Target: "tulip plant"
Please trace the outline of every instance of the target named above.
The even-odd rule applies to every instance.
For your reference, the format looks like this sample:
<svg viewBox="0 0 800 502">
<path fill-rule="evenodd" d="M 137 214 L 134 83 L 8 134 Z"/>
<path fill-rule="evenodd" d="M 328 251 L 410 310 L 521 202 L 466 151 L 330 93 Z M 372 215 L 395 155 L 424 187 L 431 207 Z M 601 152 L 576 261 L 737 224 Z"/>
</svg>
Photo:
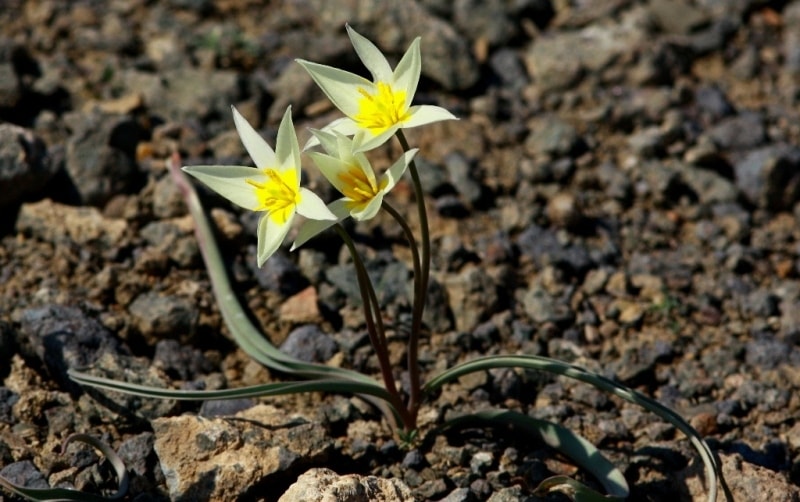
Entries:
<svg viewBox="0 0 800 502">
<path fill-rule="evenodd" d="M 332 226 L 349 250 L 362 299 L 365 325 L 380 368 L 381 381 L 355 371 L 300 361 L 278 350 L 252 324 L 236 297 L 210 224 L 193 188 L 182 174 L 177 156 L 171 160 L 172 172 L 195 221 L 198 240 L 224 320 L 240 348 L 263 365 L 299 380 L 215 391 L 194 391 L 153 388 L 99 377 L 73 370 L 70 377 L 82 384 L 149 397 L 196 400 L 275 395 L 311 391 L 355 393 L 379 408 L 404 444 L 416 441 L 418 414 L 421 404 L 434 401 L 441 386 L 469 373 L 496 368 L 517 368 L 549 372 L 582 381 L 654 412 L 686 434 L 704 462 L 709 485 L 708 501 L 716 501 L 718 481 L 725 487 L 718 464 L 706 443 L 684 419 L 659 403 L 612 380 L 567 363 L 544 357 L 525 355 L 488 356 L 464 362 L 424 381 L 418 362 L 419 342 L 423 332 L 423 315 L 430 272 L 431 247 L 424 193 L 415 161 L 417 150 L 410 148 L 402 130 L 457 118 L 442 107 L 412 104 L 421 73 L 420 38 L 415 39 L 394 70 L 374 44 L 347 25 L 347 31 L 355 51 L 372 76 L 372 80 L 329 66 L 297 59 L 343 116 L 319 130 L 311 130 L 312 137 L 303 149 L 323 175 L 342 196 L 326 205 L 320 197 L 301 185 L 301 153 L 292 120 L 291 108 L 287 109 L 279 126 L 275 151 L 233 107 L 233 123 L 255 166 L 184 166 L 182 170 L 243 209 L 261 213 L 257 233 L 257 263 L 261 267 L 282 244 L 296 215 L 303 217 L 292 250 Z M 411 251 L 414 279 L 411 326 L 407 346 L 408 396 L 397 387 L 396 369 L 390 363 L 384 322 L 376 292 L 352 239 L 341 222 L 347 218 L 366 221 L 384 210 L 402 229 Z M 538 495 L 557 490 L 579 501 L 624 500 L 630 491 L 622 474 L 591 443 L 566 428 L 510 410 L 490 409 L 442 423 L 441 428 L 478 424 L 511 427 L 540 440 L 568 456 L 597 479 L 608 494 L 603 495 L 576 480 L 561 475 L 546 480 L 537 489 Z M 419 228 L 416 236 L 402 213 L 390 204 L 387 195 L 408 172 L 416 200 Z M 375 172 L 366 154 L 388 142 L 394 136 L 404 152 L 381 175 Z M 37 498 L 29 490 L 20 494 Z"/>
</svg>

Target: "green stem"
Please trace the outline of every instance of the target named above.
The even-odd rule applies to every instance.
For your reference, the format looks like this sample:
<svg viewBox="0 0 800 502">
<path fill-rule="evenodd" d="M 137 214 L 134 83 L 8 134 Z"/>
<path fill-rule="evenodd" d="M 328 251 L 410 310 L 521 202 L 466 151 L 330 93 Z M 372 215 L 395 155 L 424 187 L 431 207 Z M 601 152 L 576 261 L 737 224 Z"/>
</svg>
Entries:
<svg viewBox="0 0 800 502">
<path fill-rule="evenodd" d="M 418 359 L 419 343 L 422 327 L 422 317 L 426 302 L 430 270 L 430 239 L 427 214 L 422 186 L 415 161 L 411 160 L 408 168 L 413 184 L 419 217 L 421 244 L 421 252 L 419 273 L 415 275 L 415 295 L 412 313 L 412 324 L 407 355 L 407 359 L 410 383 L 410 393 L 408 409 L 415 422 L 421 401 L 421 390 L 420 371 Z M 397 137 L 404 151 L 411 149 L 401 129 L 397 130 Z"/>
<path fill-rule="evenodd" d="M 397 389 L 389 358 L 384 326 L 377 297 L 363 262 L 351 238 L 342 225 L 337 223 L 334 227 L 346 245 L 352 257 L 356 273 L 363 305 L 368 334 L 377 356 L 382 377 L 387 390 L 391 397 L 390 402 L 400 415 L 404 426 L 408 430 L 413 430 L 415 426 L 415 421 L 404 405 Z"/>
</svg>

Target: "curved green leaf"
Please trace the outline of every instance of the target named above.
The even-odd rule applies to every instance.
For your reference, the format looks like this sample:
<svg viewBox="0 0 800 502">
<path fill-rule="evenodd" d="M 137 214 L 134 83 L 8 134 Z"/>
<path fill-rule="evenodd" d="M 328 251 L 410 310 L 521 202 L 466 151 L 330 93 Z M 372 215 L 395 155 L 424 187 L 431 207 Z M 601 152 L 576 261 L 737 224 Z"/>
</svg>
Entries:
<svg viewBox="0 0 800 502">
<path fill-rule="evenodd" d="M 543 371 L 568 377 L 587 383 L 655 413 L 685 434 L 699 454 L 704 463 L 708 480 L 708 501 L 716 502 L 718 482 L 722 484 L 726 497 L 730 498 L 721 469 L 712 451 L 697 431 L 676 412 L 645 395 L 601 375 L 596 374 L 578 366 L 542 356 L 521 355 L 487 356 L 463 363 L 443 372 L 429 381 L 424 387 L 424 391 L 428 394 L 433 392 L 446 383 L 454 380 L 466 374 L 494 368 L 508 368 L 515 367 Z"/>
<path fill-rule="evenodd" d="M 107 497 L 65 488 L 27 488 L 13 483 L 0 475 L 0 485 L 15 494 L 34 501 L 51 502 L 74 501 L 99 502 L 106 502 L 119 499 L 125 496 L 129 485 L 129 476 L 122 460 L 110 446 L 96 438 L 85 434 L 73 434 L 66 438 L 62 446 L 62 452 L 66 451 L 67 445 L 73 441 L 78 441 L 86 443 L 101 451 L 113 466 L 118 479 L 118 487 L 115 493 Z"/>
<path fill-rule="evenodd" d="M 388 393 L 385 388 L 376 382 L 359 382 L 331 378 L 288 382 L 269 383 L 231 389 L 207 390 L 168 389 L 119 381 L 103 377 L 99 377 L 75 370 L 68 370 L 70 377 L 78 383 L 108 390 L 123 392 L 128 394 L 151 398 L 183 400 L 214 400 L 253 397 L 266 397 L 296 393 L 315 392 L 337 392 L 368 395 L 383 399 L 388 399 Z"/>
<path fill-rule="evenodd" d="M 603 495 L 576 480 L 563 476 L 551 477 L 541 483 L 537 488 L 535 493 L 542 496 L 553 491 L 562 492 L 577 502 L 615 502 L 625 500 L 629 495 L 628 485 L 622 473 L 593 445 L 581 436 L 562 426 L 510 410 L 486 410 L 458 417 L 447 422 L 443 427 L 462 427 L 477 424 L 499 424 L 511 426 L 525 434 L 536 438 L 570 458 L 579 466 L 589 472 L 602 484 L 608 495 Z"/>
</svg>

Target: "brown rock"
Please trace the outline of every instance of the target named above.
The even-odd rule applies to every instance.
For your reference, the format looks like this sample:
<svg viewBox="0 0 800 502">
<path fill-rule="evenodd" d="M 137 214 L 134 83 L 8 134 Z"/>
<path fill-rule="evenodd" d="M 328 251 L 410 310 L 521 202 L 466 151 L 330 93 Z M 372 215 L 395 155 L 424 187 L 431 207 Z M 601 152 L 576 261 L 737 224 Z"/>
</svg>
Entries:
<svg viewBox="0 0 800 502">
<path fill-rule="evenodd" d="M 408 486 L 399 479 L 385 479 L 372 476 L 363 476 L 355 474 L 340 476 L 330 469 L 316 468 L 308 471 L 299 478 L 284 494 L 278 502 L 308 502 L 312 501 L 327 502 L 411 502 L 415 500 Z"/>
</svg>

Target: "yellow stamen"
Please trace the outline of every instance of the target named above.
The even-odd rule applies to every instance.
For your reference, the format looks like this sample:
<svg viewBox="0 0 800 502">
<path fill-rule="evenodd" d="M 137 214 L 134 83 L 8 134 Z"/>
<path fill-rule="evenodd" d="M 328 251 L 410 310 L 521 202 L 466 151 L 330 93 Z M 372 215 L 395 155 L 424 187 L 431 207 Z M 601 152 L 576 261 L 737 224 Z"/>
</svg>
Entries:
<svg viewBox="0 0 800 502">
<path fill-rule="evenodd" d="M 271 219 L 277 224 L 286 224 L 294 208 L 300 201 L 299 185 L 295 169 L 291 168 L 280 172 L 274 169 L 268 169 L 264 171 L 268 178 L 267 182 L 258 182 L 247 178 L 246 183 L 254 187 L 259 205 L 253 210 L 260 211 L 266 211 Z"/>
<path fill-rule="evenodd" d="M 359 111 L 354 118 L 360 127 L 370 130 L 374 134 L 380 134 L 390 127 L 406 121 L 409 117 L 405 91 L 393 89 L 388 83 L 378 81 L 375 85 L 375 93 L 371 94 L 363 88 L 359 88 L 358 92 L 363 96 L 359 101 Z"/>
<path fill-rule="evenodd" d="M 345 185 L 342 189 L 343 195 L 352 200 L 354 206 L 358 206 L 368 204 L 379 192 L 385 188 L 386 184 L 384 179 L 379 187 L 372 178 L 371 180 L 364 171 L 359 166 L 351 166 L 349 170 L 338 174 L 338 178 Z"/>
</svg>

